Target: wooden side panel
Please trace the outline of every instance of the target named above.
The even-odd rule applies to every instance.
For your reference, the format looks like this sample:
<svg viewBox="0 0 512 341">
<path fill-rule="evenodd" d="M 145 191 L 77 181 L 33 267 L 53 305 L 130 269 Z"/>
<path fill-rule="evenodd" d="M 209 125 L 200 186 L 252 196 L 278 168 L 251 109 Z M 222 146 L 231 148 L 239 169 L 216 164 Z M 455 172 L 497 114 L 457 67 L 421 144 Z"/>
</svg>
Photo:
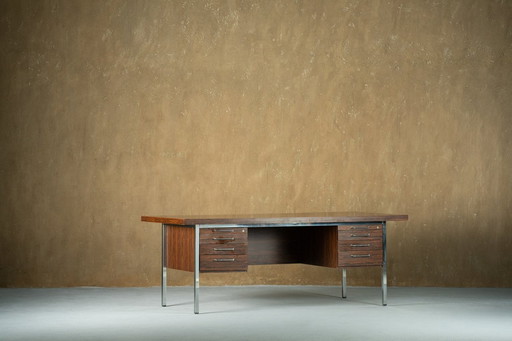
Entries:
<svg viewBox="0 0 512 341">
<path fill-rule="evenodd" d="M 170 225 L 168 228 L 168 245 L 167 254 L 168 268 L 186 271 L 194 271 L 194 227 L 187 227 Z"/>
<path fill-rule="evenodd" d="M 338 241 L 337 226 L 326 226 L 324 227 L 313 227 L 306 229 L 305 238 L 303 246 L 303 251 L 305 255 L 303 263 L 313 265 L 336 268 L 338 264 L 337 262 L 338 256 Z"/>
</svg>

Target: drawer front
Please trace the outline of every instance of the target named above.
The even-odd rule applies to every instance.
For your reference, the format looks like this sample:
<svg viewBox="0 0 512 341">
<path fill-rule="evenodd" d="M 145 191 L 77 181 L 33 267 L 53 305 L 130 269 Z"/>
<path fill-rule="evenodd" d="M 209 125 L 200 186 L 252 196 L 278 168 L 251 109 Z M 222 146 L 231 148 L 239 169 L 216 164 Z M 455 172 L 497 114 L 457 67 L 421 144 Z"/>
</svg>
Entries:
<svg viewBox="0 0 512 341">
<path fill-rule="evenodd" d="M 365 224 L 347 225 L 339 225 L 338 227 L 338 231 L 350 231 L 355 232 L 359 231 L 359 232 L 363 231 L 376 230 L 382 230 L 382 224 L 370 223 L 369 224 Z"/>
<path fill-rule="evenodd" d="M 247 228 L 235 228 L 231 229 L 225 228 L 214 228 L 212 229 L 201 229 L 200 234 L 200 244 L 218 244 L 241 243 L 247 243 Z"/>
<path fill-rule="evenodd" d="M 200 272 L 224 272 L 243 271 L 247 271 L 248 265 L 247 259 L 247 255 L 246 254 L 242 255 L 200 255 Z"/>
<path fill-rule="evenodd" d="M 372 229 L 370 230 L 356 230 L 338 231 L 338 241 L 351 241 L 355 240 L 360 241 L 375 239 L 376 240 L 382 240 L 382 229 Z"/>
<path fill-rule="evenodd" d="M 382 250 L 382 241 L 379 239 L 357 239 L 355 240 L 347 240 L 339 241 L 338 245 L 339 247 L 339 252 L 352 251 L 375 251 Z"/>
<path fill-rule="evenodd" d="M 200 245 L 200 255 L 234 255 L 247 254 L 247 243 L 231 243 L 227 245 L 216 243 L 206 243 Z"/>
<path fill-rule="evenodd" d="M 340 267 L 359 266 L 378 266 L 382 265 L 383 255 L 382 250 L 374 251 L 368 250 L 370 251 L 347 251 L 339 252 L 338 264 Z"/>
</svg>

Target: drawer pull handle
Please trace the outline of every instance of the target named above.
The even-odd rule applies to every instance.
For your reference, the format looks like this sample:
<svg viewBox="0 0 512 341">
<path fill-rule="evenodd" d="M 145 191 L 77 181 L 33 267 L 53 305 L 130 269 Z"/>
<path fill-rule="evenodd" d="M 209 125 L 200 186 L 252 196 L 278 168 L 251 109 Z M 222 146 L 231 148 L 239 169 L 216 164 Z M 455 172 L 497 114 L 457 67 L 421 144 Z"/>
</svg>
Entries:
<svg viewBox="0 0 512 341">
<path fill-rule="evenodd" d="M 353 238 L 362 237 L 370 237 L 370 236 L 369 232 L 368 234 L 351 234 L 352 239 Z"/>
<path fill-rule="evenodd" d="M 222 258 L 220 259 L 213 259 L 214 262 L 235 262 L 235 259 L 233 258 L 228 259 Z"/>
<path fill-rule="evenodd" d="M 233 229 L 214 229 L 214 232 L 235 232 L 235 230 Z"/>
<path fill-rule="evenodd" d="M 365 254 L 363 255 L 349 255 L 353 258 L 368 258 L 372 256 L 369 254 Z"/>
<path fill-rule="evenodd" d="M 370 244 L 350 244 L 350 247 L 370 247 Z"/>
<path fill-rule="evenodd" d="M 225 241 L 226 240 L 234 241 L 236 239 L 233 237 L 226 237 L 228 238 L 220 237 L 214 237 L 213 240 Z"/>
<path fill-rule="evenodd" d="M 351 226 L 351 228 L 349 229 L 354 230 L 367 230 L 370 228 L 367 226 Z"/>
<path fill-rule="evenodd" d="M 236 249 L 234 248 L 214 248 L 214 251 L 233 251 Z"/>
<path fill-rule="evenodd" d="M 372 228 L 372 226 L 351 226 L 350 229 L 353 230 L 368 230 Z M 373 226 L 374 228 L 378 229 L 381 227 L 379 226 Z"/>
</svg>

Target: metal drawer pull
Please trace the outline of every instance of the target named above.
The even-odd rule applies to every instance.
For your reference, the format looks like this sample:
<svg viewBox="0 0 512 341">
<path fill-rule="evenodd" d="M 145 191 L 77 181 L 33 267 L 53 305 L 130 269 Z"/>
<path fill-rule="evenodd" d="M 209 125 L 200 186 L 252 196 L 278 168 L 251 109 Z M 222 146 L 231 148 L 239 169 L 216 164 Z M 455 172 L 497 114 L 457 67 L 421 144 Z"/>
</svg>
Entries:
<svg viewBox="0 0 512 341">
<path fill-rule="evenodd" d="M 372 228 L 372 226 L 351 226 L 350 229 L 353 230 L 367 230 Z M 377 229 L 378 229 L 381 227 L 379 226 L 373 226 Z"/>
<path fill-rule="evenodd" d="M 214 232 L 235 232 L 235 230 L 233 229 L 214 229 Z"/>
<path fill-rule="evenodd" d="M 214 262 L 235 262 L 235 259 L 234 258 L 228 259 L 220 258 L 222 259 L 213 259 Z"/>
<path fill-rule="evenodd" d="M 370 254 L 366 254 L 364 255 L 351 255 L 352 258 L 368 258 L 372 256 Z"/>
<path fill-rule="evenodd" d="M 351 234 L 351 237 L 370 237 L 370 233 L 366 234 Z"/>
<path fill-rule="evenodd" d="M 350 247 L 370 247 L 370 244 L 350 244 Z"/>
<path fill-rule="evenodd" d="M 220 240 L 218 241 L 225 240 L 229 240 L 233 241 L 236 239 L 233 237 L 228 238 L 220 237 L 214 237 L 213 240 Z"/>
<path fill-rule="evenodd" d="M 236 249 L 234 248 L 214 248 L 214 251 L 233 251 Z"/>
<path fill-rule="evenodd" d="M 367 230 L 370 228 L 367 226 L 351 226 L 351 228 L 349 229 L 354 230 Z"/>
</svg>

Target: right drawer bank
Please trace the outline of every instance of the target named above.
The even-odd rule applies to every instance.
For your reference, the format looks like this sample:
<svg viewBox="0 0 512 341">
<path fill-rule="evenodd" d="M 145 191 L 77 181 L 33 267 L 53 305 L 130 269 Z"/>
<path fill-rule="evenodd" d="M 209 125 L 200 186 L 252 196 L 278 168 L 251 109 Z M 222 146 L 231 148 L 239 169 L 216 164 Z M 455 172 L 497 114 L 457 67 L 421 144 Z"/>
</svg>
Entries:
<svg viewBox="0 0 512 341">
<path fill-rule="evenodd" d="M 338 226 L 338 267 L 377 266 L 382 265 L 383 259 L 383 229 L 382 224 L 374 223 L 369 224 L 345 225 Z"/>
</svg>

